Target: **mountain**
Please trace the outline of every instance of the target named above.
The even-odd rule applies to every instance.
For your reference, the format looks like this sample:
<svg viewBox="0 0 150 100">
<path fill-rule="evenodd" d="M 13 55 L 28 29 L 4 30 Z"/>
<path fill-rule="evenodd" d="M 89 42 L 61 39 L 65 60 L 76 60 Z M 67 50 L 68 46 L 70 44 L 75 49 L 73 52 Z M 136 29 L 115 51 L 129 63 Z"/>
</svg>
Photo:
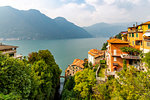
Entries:
<svg viewBox="0 0 150 100">
<path fill-rule="evenodd" d="M 68 21 L 64 18 L 62 17 L 58 17 L 54 19 L 52 19 L 41 13 L 40 11 L 32 9 L 28 10 L 18 10 L 9 6 L 4 6 L 6 7 L 0 7 L 0 38 L 9 38 L 28 39 L 58 39 L 77 38 L 88 38 L 93 36 L 89 34 L 89 33 L 82 28 Z"/>
<path fill-rule="evenodd" d="M 115 35 L 121 32 L 122 31 L 127 31 L 127 27 L 131 26 L 133 23 L 118 23 L 112 24 L 102 23 L 98 23 L 87 27 L 83 27 L 84 29 L 95 37 L 110 37 Z"/>
</svg>

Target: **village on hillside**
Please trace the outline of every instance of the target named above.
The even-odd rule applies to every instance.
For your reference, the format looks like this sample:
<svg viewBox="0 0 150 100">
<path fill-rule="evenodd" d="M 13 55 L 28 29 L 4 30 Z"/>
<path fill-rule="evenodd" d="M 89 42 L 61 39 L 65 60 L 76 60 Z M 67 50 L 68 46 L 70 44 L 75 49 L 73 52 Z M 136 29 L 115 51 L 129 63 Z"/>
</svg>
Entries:
<svg viewBox="0 0 150 100">
<path fill-rule="evenodd" d="M 117 77 L 116 72 L 118 72 L 122 70 L 124 66 L 125 67 L 133 66 L 138 69 L 136 70 L 143 71 L 147 71 L 147 65 L 141 62 L 142 54 L 148 53 L 150 50 L 150 21 L 149 21 L 139 25 L 135 24 L 131 27 L 128 27 L 127 31 L 123 31 L 119 33 L 120 37 L 121 38 L 119 38 L 115 36 L 110 38 L 105 44 L 107 44 L 103 50 L 92 49 L 89 51 L 88 52 L 88 59 L 81 60 L 79 59 L 75 59 L 72 64 L 68 66 L 68 67 L 65 71 L 65 77 L 72 76 L 74 76 L 76 72 L 83 71 L 83 68 L 84 70 L 86 64 L 89 63 L 87 64 L 94 67 L 92 68 L 96 68 L 96 79 L 102 81 L 106 81 L 108 76 L 110 76 Z"/>
</svg>

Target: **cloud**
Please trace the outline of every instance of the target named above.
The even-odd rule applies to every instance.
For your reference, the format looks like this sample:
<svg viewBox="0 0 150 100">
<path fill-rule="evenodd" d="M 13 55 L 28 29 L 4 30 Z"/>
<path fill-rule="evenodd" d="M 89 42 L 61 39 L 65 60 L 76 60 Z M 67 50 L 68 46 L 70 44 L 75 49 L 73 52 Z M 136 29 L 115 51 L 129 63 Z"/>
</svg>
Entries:
<svg viewBox="0 0 150 100">
<path fill-rule="evenodd" d="M 129 22 L 140 21 L 144 21 L 149 20 L 150 12 L 149 14 L 150 6 L 149 7 L 150 0 L 106 0 L 0 0 L 0 6 L 4 6 L 9 5 L 15 8 L 20 9 L 26 10 L 29 9 L 37 9 L 41 11 L 43 13 L 52 18 L 54 18 L 60 16 L 64 17 L 70 21 L 78 25 L 82 26 L 86 26 L 101 22 L 114 23 Z"/>
</svg>

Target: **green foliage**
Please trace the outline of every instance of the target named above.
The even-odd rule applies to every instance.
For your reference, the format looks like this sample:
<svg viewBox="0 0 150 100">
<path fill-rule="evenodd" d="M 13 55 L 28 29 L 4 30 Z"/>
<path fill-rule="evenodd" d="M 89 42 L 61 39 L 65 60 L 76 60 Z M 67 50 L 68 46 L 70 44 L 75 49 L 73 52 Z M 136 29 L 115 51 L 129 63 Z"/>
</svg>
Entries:
<svg viewBox="0 0 150 100">
<path fill-rule="evenodd" d="M 138 55 L 142 53 L 141 51 L 135 48 L 129 47 L 122 47 L 120 48 L 122 52 L 126 52 L 132 55 Z"/>
<path fill-rule="evenodd" d="M 75 91 L 79 92 L 82 98 L 89 98 L 89 97 L 92 93 L 92 88 L 95 84 L 96 83 L 95 72 L 93 70 L 89 69 L 85 69 L 81 72 L 79 72 L 75 74 L 75 84 L 74 91 Z"/>
<path fill-rule="evenodd" d="M 61 97 L 61 100 L 78 100 L 77 96 L 78 97 L 79 96 L 78 93 L 73 90 L 73 89 L 75 85 L 74 77 L 70 76 L 66 81 L 65 83 Z"/>
<path fill-rule="evenodd" d="M 99 77 L 105 77 L 106 65 L 107 64 L 100 64 L 100 68 L 98 74 Z M 104 61 L 105 61 L 105 60 L 104 59 Z"/>
<path fill-rule="evenodd" d="M 15 59 L 11 57 L 6 57 L 4 55 L 0 56 L 0 58 L 2 58 L 4 57 L 4 59 L 0 61 L 1 62 L 0 71 L 0 92 L 6 96 L 6 97 L 10 95 L 7 95 L 15 92 L 16 94 L 17 95 L 21 97 L 22 98 L 27 99 L 30 93 L 31 88 L 31 84 L 30 75 L 28 73 L 28 69 L 24 63 L 24 62 L 18 59 Z"/>
<path fill-rule="evenodd" d="M 54 99 L 54 97 L 57 86 L 59 86 L 59 77 L 61 73 L 61 71 L 55 61 L 54 58 L 51 53 L 47 50 L 40 50 L 39 52 L 35 52 L 30 54 L 27 61 L 26 57 L 25 56 L 23 60 L 15 59 L 6 55 L 4 55 L 0 54 L 0 100 L 20 100 L 24 99 L 39 100 L 49 100 Z"/>
<path fill-rule="evenodd" d="M 98 92 L 98 94 L 94 94 L 94 95 L 96 99 L 97 100 L 110 100 L 111 98 L 111 96 L 113 89 L 114 84 L 113 86 L 114 82 L 114 80 L 112 77 L 111 79 L 106 82 L 107 83 L 99 84 L 98 86 L 94 87 L 96 90 L 94 90 Z"/>
<path fill-rule="evenodd" d="M 106 64 L 106 60 L 100 60 L 100 64 Z"/>
<path fill-rule="evenodd" d="M 148 52 L 148 54 L 147 52 L 142 60 L 144 61 L 142 62 L 145 62 L 147 67 L 150 68 L 150 52 Z"/>
<path fill-rule="evenodd" d="M 123 68 L 126 72 L 127 69 L 127 66 L 126 59 L 123 59 Z"/>
<path fill-rule="evenodd" d="M 85 61 L 84 66 L 86 68 L 88 68 L 88 63 L 87 59 L 84 59 L 84 63 Z"/>
<path fill-rule="evenodd" d="M 31 66 L 31 73 L 32 81 L 33 81 L 31 94 L 30 98 L 33 99 L 42 99 L 40 100 L 47 99 L 53 99 L 54 97 L 56 87 L 59 85 L 59 77 L 61 73 L 61 71 L 58 66 L 55 62 L 54 58 L 50 52 L 51 51 L 45 50 L 39 50 L 38 52 L 34 52 L 30 54 L 28 58 L 29 62 L 29 63 L 33 64 Z"/>
<path fill-rule="evenodd" d="M 0 100 L 21 100 L 21 96 L 16 93 L 12 93 L 5 95 L 1 93 L 0 94 Z"/>
<path fill-rule="evenodd" d="M 32 86 L 33 90 L 32 88 L 33 91 L 31 91 L 32 97 L 32 98 L 37 99 L 41 99 L 41 100 L 46 98 L 49 99 L 51 94 L 52 95 L 53 95 L 52 80 L 52 75 L 53 75 L 50 69 L 46 63 L 42 60 L 35 62 L 31 67 L 31 72 L 32 70 L 31 74 L 33 82 Z"/>
<path fill-rule="evenodd" d="M 98 94 L 95 94 L 95 98 L 99 100 L 110 100 L 108 99 L 117 100 L 145 100 L 149 99 L 150 91 L 149 93 L 150 85 L 150 76 L 149 78 L 150 73 L 149 71 L 147 72 L 140 71 L 140 72 L 135 68 L 131 66 L 129 69 L 128 67 L 126 71 L 122 70 L 122 71 L 117 73 L 118 77 L 119 78 L 110 78 L 107 82 L 103 84 L 99 84 L 98 89 L 97 87 Z"/>
<path fill-rule="evenodd" d="M 115 36 L 115 37 L 119 39 L 122 39 L 121 33 L 120 33 Z"/>
<path fill-rule="evenodd" d="M 100 50 L 106 50 L 107 49 L 108 41 L 107 43 L 103 43 L 102 49 Z"/>
</svg>

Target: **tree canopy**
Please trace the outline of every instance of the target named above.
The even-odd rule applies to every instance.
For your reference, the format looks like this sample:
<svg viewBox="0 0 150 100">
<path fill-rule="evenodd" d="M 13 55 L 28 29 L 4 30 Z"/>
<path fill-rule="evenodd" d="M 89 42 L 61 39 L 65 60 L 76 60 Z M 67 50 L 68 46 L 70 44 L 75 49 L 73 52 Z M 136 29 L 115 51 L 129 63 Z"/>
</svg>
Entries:
<svg viewBox="0 0 150 100">
<path fill-rule="evenodd" d="M 14 57 L 8 57 L 10 56 L 0 54 L 0 99 L 5 100 L 18 100 L 22 99 L 41 100 L 45 100 L 54 99 L 54 97 L 56 90 L 57 86 L 59 86 L 59 77 L 61 73 L 61 70 L 56 63 L 54 58 L 50 51 L 46 50 L 39 50 L 38 52 L 34 52 L 29 55 L 28 60 L 27 60 L 24 58 L 23 60 L 12 58 Z"/>
</svg>

